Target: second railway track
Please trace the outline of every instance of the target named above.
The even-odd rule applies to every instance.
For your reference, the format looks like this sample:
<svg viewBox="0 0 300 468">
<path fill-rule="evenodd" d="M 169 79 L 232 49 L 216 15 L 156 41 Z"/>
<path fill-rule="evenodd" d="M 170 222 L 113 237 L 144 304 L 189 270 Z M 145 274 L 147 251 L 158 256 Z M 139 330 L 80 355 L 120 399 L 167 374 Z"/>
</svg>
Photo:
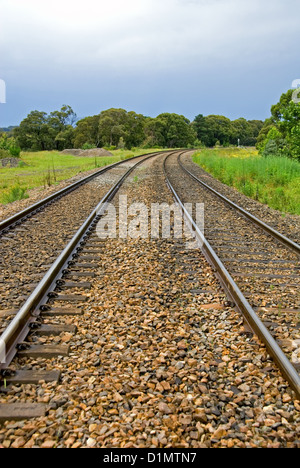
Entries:
<svg viewBox="0 0 300 468">
<path fill-rule="evenodd" d="M 182 203 L 201 202 L 205 205 L 205 239 L 214 250 L 213 254 L 221 260 L 220 276 L 223 280 L 225 288 L 228 281 L 226 276 L 228 271 L 242 292 L 241 297 L 241 309 L 244 309 L 245 317 L 248 321 L 253 319 L 252 327 L 264 339 L 265 332 L 264 326 L 269 329 L 279 345 L 289 357 L 291 364 L 285 360 L 285 356 L 278 348 L 278 355 L 282 355 L 282 368 L 287 367 L 286 375 L 293 383 L 298 397 L 300 393 L 299 364 L 300 343 L 299 324 L 300 301 L 299 290 L 299 267 L 300 247 L 295 243 L 268 226 L 213 190 L 185 168 L 181 161 L 181 154 L 167 156 L 165 163 L 165 169 L 169 182 L 175 189 Z M 262 325 L 255 326 L 256 316 L 255 311 L 262 321 Z M 273 356 L 276 356 L 277 345 L 274 341 Z M 214 264 L 217 272 L 219 275 L 219 265 Z M 229 295 L 235 286 L 228 288 Z M 237 296 L 234 300 L 238 304 L 240 300 Z M 221 273 L 223 265 L 225 273 Z M 268 340 L 273 341 L 271 335 Z M 245 296 L 245 308 L 243 303 Z"/>
<path fill-rule="evenodd" d="M 53 195 L 51 199 L 47 198 L 15 215 L 0 223 L 0 277 L 1 292 L 0 305 L 0 332 L 3 331 L 8 322 L 13 318 L 17 310 L 22 306 L 29 294 L 34 289 L 60 252 L 64 248 L 91 211 L 99 202 L 112 185 L 121 177 L 131 165 L 147 156 L 143 155 L 131 160 L 127 160 L 102 170 L 84 180 L 84 183 L 76 184 Z"/>
</svg>

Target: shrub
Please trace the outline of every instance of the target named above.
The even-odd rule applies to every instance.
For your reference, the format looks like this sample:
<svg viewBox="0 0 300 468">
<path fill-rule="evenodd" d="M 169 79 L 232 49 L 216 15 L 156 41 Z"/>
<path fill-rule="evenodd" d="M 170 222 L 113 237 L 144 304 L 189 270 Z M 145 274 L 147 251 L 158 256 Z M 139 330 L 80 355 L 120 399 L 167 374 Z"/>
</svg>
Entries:
<svg viewBox="0 0 300 468">
<path fill-rule="evenodd" d="M 4 204 L 11 203 L 15 201 L 28 198 L 29 196 L 26 192 L 26 188 L 24 188 L 19 186 L 15 186 L 10 188 L 7 192 L 3 194 L 1 201 Z"/>
<path fill-rule="evenodd" d="M 0 148 L 0 159 L 9 158 L 10 156 L 10 155 L 9 151 L 4 149 Z"/>
<path fill-rule="evenodd" d="M 19 158 L 20 157 L 21 149 L 20 147 L 16 146 L 12 146 L 9 148 L 9 152 L 11 156 Z"/>
<path fill-rule="evenodd" d="M 268 140 L 266 144 L 262 154 L 266 157 L 271 156 L 276 156 L 278 153 L 278 147 L 275 140 Z"/>
<path fill-rule="evenodd" d="M 87 142 L 83 144 L 82 148 L 83 150 L 92 149 L 96 148 L 96 145 L 91 144 Z"/>
</svg>

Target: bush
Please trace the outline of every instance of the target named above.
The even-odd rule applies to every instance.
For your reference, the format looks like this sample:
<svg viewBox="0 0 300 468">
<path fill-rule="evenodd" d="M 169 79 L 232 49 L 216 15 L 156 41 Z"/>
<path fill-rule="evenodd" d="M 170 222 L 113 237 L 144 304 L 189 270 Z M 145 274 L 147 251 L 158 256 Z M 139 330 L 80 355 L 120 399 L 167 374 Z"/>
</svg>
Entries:
<svg viewBox="0 0 300 468">
<path fill-rule="evenodd" d="M 4 149 L 0 148 L 0 159 L 9 158 L 10 156 L 10 155 L 9 151 Z"/>
<path fill-rule="evenodd" d="M 263 156 L 266 157 L 270 156 L 274 156 L 278 155 L 279 152 L 278 147 L 275 140 L 268 140 L 266 144 L 262 153 Z"/>
<path fill-rule="evenodd" d="M 11 203 L 15 201 L 28 198 L 29 196 L 26 192 L 26 188 L 23 188 L 19 186 L 15 186 L 10 188 L 7 192 L 3 194 L 1 201 L 4 204 Z"/>
<path fill-rule="evenodd" d="M 20 157 L 21 149 L 20 147 L 16 146 L 12 146 L 9 148 L 9 152 L 11 156 L 19 158 Z"/>
<path fill-rule="evenodd" d="M 92 149 L 96 148 L 96 145 L 91 144 L 87 142 L 83 144 L 82 149 L 85 150 Z"/>
</svg>

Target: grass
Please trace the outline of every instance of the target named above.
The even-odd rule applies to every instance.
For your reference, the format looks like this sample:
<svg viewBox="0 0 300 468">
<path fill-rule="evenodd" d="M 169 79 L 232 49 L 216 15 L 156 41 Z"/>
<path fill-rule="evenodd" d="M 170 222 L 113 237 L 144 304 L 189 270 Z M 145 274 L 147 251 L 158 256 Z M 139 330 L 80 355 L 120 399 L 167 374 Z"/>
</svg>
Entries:
<svg viewBox="0 0 300 468">
<path fill-rule="evenodd" d="M 26 191 L 26 188 L 21 187 L 17 186 L 13 186 L 3 193 L 2 198 L 3 202 L 1 203 L 6 204 L 19 200 L 24 199 L 29 197 L 29 196 Z"/>
<path fill-rule="evenodd" d="M 280 157 L 260 157 L 255 149 L 245 149 L 231 148 L 227 149 L 221 148 L 219 149 L 208 149 L 202 150 L 194 154 L 193 160 L 211 174 L 222 182 L 229 186 L 233 186 L 239 191 L 251 198 L 259 201 L 271 207 L 284 213 L 288 213 L 300 215 L 300 162 L 291 159 Z"/>
<path fill-rule="evenodd" d="M 104 157 L 80 157 L 62 154 L 54 151 L 34 152 L 22 152 L 20 158 L 19 167 L 15 168 L 3 167 L 0 166 L 0 203 L 5 204 L 28 197 L 28 190 L 35 188 L 39 188 L 42 190 L 48 186 L 57 185 L 60 181 L 68 179 L 76 175 L 99 167 L 100 168 L 131 157 L 156 151 L 152 149 L 146 150 L 135 148 L 130 151 L 122 149 L 111 151 L 112 156 Z"/>
</svg>

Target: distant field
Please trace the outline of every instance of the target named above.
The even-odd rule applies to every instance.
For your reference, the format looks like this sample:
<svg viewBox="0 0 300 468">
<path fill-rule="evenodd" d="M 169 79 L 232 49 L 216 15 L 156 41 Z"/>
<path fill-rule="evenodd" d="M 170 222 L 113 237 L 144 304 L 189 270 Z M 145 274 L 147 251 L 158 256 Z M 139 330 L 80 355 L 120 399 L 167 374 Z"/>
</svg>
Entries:
<svg viewBox="0 0 300 468">
<path fill-rule="evenodd" d="M 18 168 L 12 168 L 0 167 L 0 204 L 6 204 L 16 200 L 28 197 L 28 190 L 39 187 L 43 188 L 48 186 L 57 184 L 61 181 L 72 177 L 76 175 L 99 167 L 100 168 L 131 157 L 159 150 L 151 150 L 135 149 L 131 151 L 125 150 L 115 150 L 110 152 L 114 155 L 110 157 L 80 157 L 62 154 L 54 151 L 34 152 L 22 152 Z"/>
<path fill-rule="evenodd" d="M 255 149 L 222 148 L 201 150 L 194 154 L 193 161 L 198 164 L 215 177 L 227 185 L 232 186 L 244 194 L 269 206 L 282 212 L 300 215 L 300 163 L 289 158 L 275 157 L 261 157 Z"/>
</svg>

